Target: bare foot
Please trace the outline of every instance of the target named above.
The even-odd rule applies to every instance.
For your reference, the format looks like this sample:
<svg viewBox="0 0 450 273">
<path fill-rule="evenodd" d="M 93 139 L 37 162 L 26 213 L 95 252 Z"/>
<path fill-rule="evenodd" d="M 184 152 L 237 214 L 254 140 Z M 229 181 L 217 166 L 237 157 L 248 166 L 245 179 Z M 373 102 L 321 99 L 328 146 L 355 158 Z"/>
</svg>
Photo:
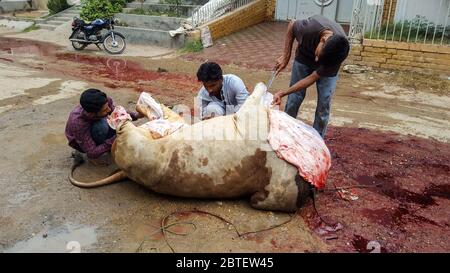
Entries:
<svg viewBox="0 0 450 273">
<path fill-rule="evenodd" d="M 73 150 L 71 154 L 71 157 L 75 159 L 83 158 L 83 154 L 80 152 L 76 150 Z"/>
</svg>

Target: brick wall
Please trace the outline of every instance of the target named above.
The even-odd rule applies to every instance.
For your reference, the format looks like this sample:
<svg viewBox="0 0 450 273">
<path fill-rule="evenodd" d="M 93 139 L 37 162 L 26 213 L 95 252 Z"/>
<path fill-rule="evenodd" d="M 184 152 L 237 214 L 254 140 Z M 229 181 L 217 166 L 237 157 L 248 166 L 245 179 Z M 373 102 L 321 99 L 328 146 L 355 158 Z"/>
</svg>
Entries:
<svg viewBox="0 0 450 273">
<path fill-rule="evenodd" d="M 354 64 L 368 66 L 383 69 L 405 70 L 429 73 L 437 73 L 450 75 L 450 46 L 444 46 L 432 45 L 398 42 L 386 42 L 382 40 L 377 40 L 365 39 L 362 45 L 352 45 L 350 55 L 346 61 L 347 64 Z"/>
<path fill-rule="evenodd" d="M 278 1 L 274 0 L 267 0 L 267 9 L 266 18 L 271 21 L 275 19 L 275 15 L 276 3 Z"/>
<path fill-rule="evenodd" d="M 271 20 L 273 19 L 273 14 L 275 10 L 275 0 L 258 0 L 250 4 L 240 8 L 217 19 L 206 24 L 209 28 L 213 39 L 217 39 L 238 31 L 245 28 L 255 25 L 264 21 Z M 273 8 L 273 12 L 268 10 Z"/>
</svg>

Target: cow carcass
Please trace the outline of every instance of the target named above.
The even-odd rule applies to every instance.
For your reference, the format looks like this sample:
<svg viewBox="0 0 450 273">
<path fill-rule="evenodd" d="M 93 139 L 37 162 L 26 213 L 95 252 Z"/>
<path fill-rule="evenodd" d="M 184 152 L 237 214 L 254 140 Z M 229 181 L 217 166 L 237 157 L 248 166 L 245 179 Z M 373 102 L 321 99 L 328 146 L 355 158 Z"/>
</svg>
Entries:
<svg viewBox="0 0 450 273">
<path fill-rule="evenodd" d="M 136 126 L 128 119 L 117 127 L 117 137 L 112 149 L 112 154 L 115 162 L 122 172 L 115 176 L 125 175 L 132 180 L 158 193 L 193 198 L 223 199 L 250 196 L 251 206 L 258 209 L 294 212 L 306 202 L 313 186 L 302 178 L 297 167 L 278 157 L 268 141 L 269 131 L 269 109 L 261 104 L 261 99 L 267 90 L 263 83 L 257 85 L 254 91 L 237 113 L 208 120 L 185 126 L 171 134 L 156 140 L 148 130 Z M 183 120 L 168 108 L 164 108 L 164 115 L 173 121 Z"/>
</svg>

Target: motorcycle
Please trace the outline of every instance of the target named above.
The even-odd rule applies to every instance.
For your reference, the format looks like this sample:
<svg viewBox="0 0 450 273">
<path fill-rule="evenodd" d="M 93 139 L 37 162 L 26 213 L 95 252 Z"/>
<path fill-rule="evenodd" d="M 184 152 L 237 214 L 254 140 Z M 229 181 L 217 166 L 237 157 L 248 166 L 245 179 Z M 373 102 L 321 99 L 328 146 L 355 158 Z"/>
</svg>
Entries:
<svg viewBox="0 0 450 273">
<path fill-rule="evenodd" d="M 120 54 L 124 51 L 126 46 L 125 37 L 120 33 L 114 30 L 115 21 L 113 18 L 109 19 L 97 19 L 88 24 L 83 20 L 79 18 L 75 17 L 72 23 L 72 33 L 69 39 L 72 43 L 75 50 L 82 50 L 90 44 L 95 44 L 100 50 L 99 44 L 103 44 L 104 49 L 111 54 Z M 103 29 L 107 29 L 109 31 L 104 34 L 101 33 Z"/>
</svg>

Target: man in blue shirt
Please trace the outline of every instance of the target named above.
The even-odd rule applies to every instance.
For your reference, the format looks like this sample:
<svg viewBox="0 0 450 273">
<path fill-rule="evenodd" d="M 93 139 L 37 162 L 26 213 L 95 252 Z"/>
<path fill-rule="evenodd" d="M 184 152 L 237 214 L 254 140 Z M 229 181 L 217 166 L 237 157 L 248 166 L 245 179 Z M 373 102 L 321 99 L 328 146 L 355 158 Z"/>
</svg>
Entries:
<svg viewBox="0 0 450 273">
<path fill-rule="evenodd" d="M 200 90 L 197 97 L 200 108 L 201 119 L 204 120 L 218 116 L 222 116 L 236 113 L 248 97 L 249 93 L 241 79 L 235 75 L 229 74 L 223 76 L 221 67 L 217 63 L 211 62 L 206 62 L 200 66 L 197 75 L 198 80 L 202 82 L 203 86 Z"/>
</svg>

